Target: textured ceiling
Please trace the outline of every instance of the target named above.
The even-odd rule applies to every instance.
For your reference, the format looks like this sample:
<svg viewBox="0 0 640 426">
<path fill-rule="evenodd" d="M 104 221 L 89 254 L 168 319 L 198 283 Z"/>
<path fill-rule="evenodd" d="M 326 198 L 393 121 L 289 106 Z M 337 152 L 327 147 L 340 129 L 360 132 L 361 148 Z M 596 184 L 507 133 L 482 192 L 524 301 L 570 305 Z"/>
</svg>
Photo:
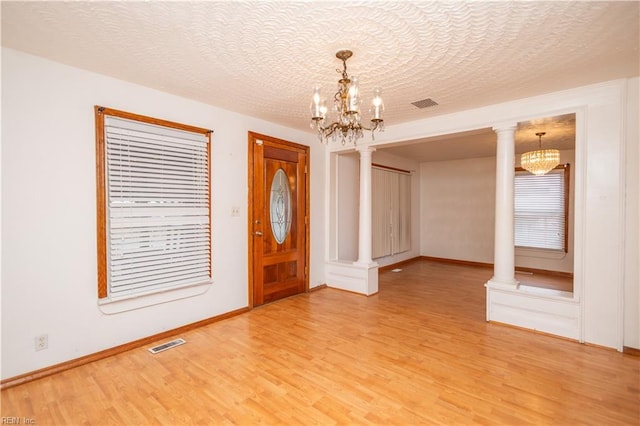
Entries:
<svg viewBox="0 0 640 426">
<path fill-rule="evenodd" d="M 383 148 L 386 152 L 397 156 L 410 158 L 418 162 L 456 160 L 455 159 L 490 157 L 495 156 L 497 135 L 490 127 L 471 131 L 410 141 L 403 143 L 398 143 Z M 539 143 L 536 132 L 546 132 L 542 139 L 542 148 L 553 148 L 561 150 L 575 150 L 575 131 L 576 125 L 575 114 L 567 114 L 559 116 L 548 117 L 532 121 L 518 123 L 515 135 L 515 150 L 516 154 L 538 149 Z"/>
<path fill-rule="evenodd" d="M 606 80 L 639 75 L 639 2 L 465 2 L 461 1 L 325 2 L 265 1 L 181 2 L 2 2 L 2 45 L 82 68 L 292 127 L 309 131 L 309 104 L 313 84 L 322 84 L 326 95 L 334 93 L 338 78 L 335 51 L 346 47 L 355 53 L 348 63 L 349 74 L 358 75 L 366 103 L 373 86 L 382 86 L 386 109 L 385 122 L 390 125 Z M 420 110 L 410 103 L 430 97 L 440 105 Z"/>
</svg>

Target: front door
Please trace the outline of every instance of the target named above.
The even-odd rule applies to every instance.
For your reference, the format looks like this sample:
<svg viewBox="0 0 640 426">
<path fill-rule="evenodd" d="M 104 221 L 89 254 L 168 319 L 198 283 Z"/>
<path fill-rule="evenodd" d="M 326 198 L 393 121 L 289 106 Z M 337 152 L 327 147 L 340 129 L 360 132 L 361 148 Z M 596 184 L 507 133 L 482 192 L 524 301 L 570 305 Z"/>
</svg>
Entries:
<svg viewBox="0 0 640 426">
<path fill-rule="evenodd" d="M 308 178 L 307 168 L 309 147 L 249 132 L 249 281 L 252 306 L 256 306 L 306 291 L 308 287 Z"/>
</svg>

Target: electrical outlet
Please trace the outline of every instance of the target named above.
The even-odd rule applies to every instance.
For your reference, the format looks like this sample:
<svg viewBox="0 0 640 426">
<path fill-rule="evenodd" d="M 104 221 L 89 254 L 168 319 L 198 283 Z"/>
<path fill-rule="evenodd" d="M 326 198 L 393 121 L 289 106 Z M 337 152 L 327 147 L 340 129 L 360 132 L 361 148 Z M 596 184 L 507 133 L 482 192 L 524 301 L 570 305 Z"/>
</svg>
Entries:
<svg viewBox="0 0 640 426">
<path fill-rule="evenodd" d="M 240 215 L 240 207 L 236 206 L 233 206 L 232 209 L 231 216 L 233 216 L 235 217 Z"/>
<path fill-rule="evenodd" d="M 43 335 L 36 336 L 34 340 L 35 340 L 35 350 L 38 351 L 43 350 L 48 348 L 48 335 L 46 334 L 41 334 Z"/>
</svg>

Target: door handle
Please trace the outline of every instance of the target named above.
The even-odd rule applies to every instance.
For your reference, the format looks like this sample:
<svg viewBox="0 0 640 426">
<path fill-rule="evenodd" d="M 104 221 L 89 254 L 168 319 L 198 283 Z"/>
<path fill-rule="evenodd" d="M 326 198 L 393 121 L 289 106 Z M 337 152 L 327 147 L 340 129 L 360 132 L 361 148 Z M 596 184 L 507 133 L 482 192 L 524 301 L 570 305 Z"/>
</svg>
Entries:
<svg viewBox="0 0 640 426">
<path fill-rule="evenodd" d="M 254 235 L 258 236 L 262 236 L 264 234 L 260 231 L 256 231 L 255 230 Z"/>
</svg>

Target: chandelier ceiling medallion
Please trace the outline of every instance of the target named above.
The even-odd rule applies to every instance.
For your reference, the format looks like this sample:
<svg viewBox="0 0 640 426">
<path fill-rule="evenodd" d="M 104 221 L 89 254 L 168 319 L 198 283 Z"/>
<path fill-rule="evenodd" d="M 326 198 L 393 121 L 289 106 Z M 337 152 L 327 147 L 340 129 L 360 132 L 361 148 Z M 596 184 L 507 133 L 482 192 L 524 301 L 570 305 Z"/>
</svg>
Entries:
<svg viewBox="0 0 640 426">
<path fill-rule="evenodd" d="M 560 154 L 558 149 L 547 149 L 543 150 L 541 147 L 541 138 L 547 133 L 543 132 L 539 132 L 535 135 L 539 137 L 539 146 L 537 150 L 524 153 L 521 157 L 521 167 L 535 175 L 544 175 L 556 167 L 560 161 Z"/>
<path fill-rule="evenodd" d="M 333 111 L 336 120 L 329 122 L 331 118 L 327 119 L 327 108 L 326 101 L 322 97 L 320 85 L 315 87 L 310 108 L 311 112 L 311 128 L 317 130 L 320 141 L 326 144 L 330 138 L 335 141 L 339 136 L 343 145 L 347 142 L 355 144 L 359 138 L 363 138 L 363 130 L 370 130 L 373 138 L 375 131 L 384 131 L 384 125 L 383 117 L 384 105 L 381 96 L 381 91 L 378 87 L 373 90 L 373 97 L 370 109 L 371 119 L 371 127 L 366 127 L 361 124 L 361 116 L 360 107 L 362 102 L 360 97 L 357 76 L 348 76 L 346 61 L 354 54 L 349 50 L 339 50 L 335 56 L 343 62 L 343 70 L 335 69 L 342 76 L 338 83 L 338 89 L 333 98 Z"/>
</svg>

